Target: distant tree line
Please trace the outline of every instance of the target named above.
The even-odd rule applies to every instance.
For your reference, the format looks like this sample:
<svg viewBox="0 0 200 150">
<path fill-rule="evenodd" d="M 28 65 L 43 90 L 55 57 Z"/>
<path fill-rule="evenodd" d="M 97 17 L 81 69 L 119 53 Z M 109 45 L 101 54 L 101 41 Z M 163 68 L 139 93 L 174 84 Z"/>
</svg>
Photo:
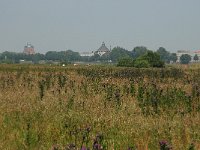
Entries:
<svg viewBox="0 0 200 150">
<path fill-rule="evenodd" d="M 169 63 L 171 62 L 175 63 L 177 60 L 177 58 L 176 53 L 172 53 L 168 52 L 165 48 L 161 47 L 156 51 L 155 52 L 146 48 L 147 47 L 141 46 L 137 46 L 139 47 L 136 47 L 131 51 L 124 50 L 123 48 L 117 47 L 112 50 L 111 55 L 114 55 L 115 57 L 115 62 L 117 60 L 118 60 L 118 64 L 116 65 L 120 66 L 135 67 L 139 68 L 156 67 L 164 67 L 165 63 Z M 115 56 L 119 56 L 120 57 L 117 57 Z M 120 52 L 121 54 L 118 53 Z"/>
<path fill-rule="evenodd" d="M 66 51 L 62 51 L 58 52 L 54 51 L 49 51 L 45 54 L 43 54 L 37 53 L 32 55 L 28 55 L 24 53 L 20 53 L 10 52 L 7 51 L 0 54 L 0 62 L 3 63 L 18 63 L 23 60 L 26 61 L 30 61 L 36 64 L 40 62 L 39 61 L 43 60 L 48 61 L 56 61 L 60 62 L 67 63 L 75 61 L 80 61 L 81 59 L 81 58 L 78 52 L 73 52 L 72 50 L 68 50 Z"/>
<path fill-rule="evenodd" d="M 37 64 L 38 63 L 42 60 L 47 61 L 57 61 L 63 63 L 68 63 L 77 61 L 92 62 L 100 61 L 101 62 L 111 62 L 116 63 L 120 66 L 125 66 L 146 67 L 161 67 L 166 63 L 175 62 L 177 61 L 177 57 L 175 53 L 171 53 L 166 50 L 165 48 L 161 47 L 156 51 L 155 52 L 150 50 L 143 46 L 137 46 L 131 51 L 129 51 L 121 47 L 115 47 L 108 53 L 106 53 L 101 56 L 96 53 L 92 56 L 80 56 L 80 54 L 71 50 L 62 51 L 56 52 L 58 51 L 48 51 L 47 53 L 43 54 L 37 53 L 33 55 L 29 55 L 22 53 L 9 52 L 7 51 L 0 53 L 0 62 L 3 63 L 19 63 L 21 59 L 22 60 L 26 61 L 30 61 Z"/>
</svg>

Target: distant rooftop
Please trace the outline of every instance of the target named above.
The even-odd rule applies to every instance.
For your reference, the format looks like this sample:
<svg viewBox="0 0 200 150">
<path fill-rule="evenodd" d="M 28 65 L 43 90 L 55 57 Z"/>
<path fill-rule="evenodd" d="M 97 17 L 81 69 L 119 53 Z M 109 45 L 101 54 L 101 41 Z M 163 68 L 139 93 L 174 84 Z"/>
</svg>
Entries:
<svg viewBox="0 0 200 150">
<path fill-rule="evenodd" d="M 24 47 L 27 48 L 34 48 L 33 44 L 32 46 L 31 43 L 26 43 L 28 44 Z"/>
<path fill-rule="evenodd" d="M 176 52 L 181 53 L 191 53 L 191 51 L 187 50 L 179 50 Z"/>
<path fill-rule="evenodd" d="M 196 50 L 196 51 L 193 52 L 195 53 L 200 53 L 200 50 Z"/>
<path fill-rule="evenodd" d="M 109 52 L 110 50 L 106 47 L 104 41 L 101 46 L 97 51 L 98 52 Z"/>
</svg>

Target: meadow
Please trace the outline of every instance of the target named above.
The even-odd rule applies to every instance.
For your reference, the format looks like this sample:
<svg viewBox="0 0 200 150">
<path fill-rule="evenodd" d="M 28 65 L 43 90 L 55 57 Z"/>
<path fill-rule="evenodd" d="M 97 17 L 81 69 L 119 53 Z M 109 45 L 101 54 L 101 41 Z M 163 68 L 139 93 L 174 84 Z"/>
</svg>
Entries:
<svg viewBox="0 0 200 150">
<path fill-rule="evenodd" d="M 157 69 L 151 68 L 147 69 L 125 68 L 110 66 L 68 66 L 64 67 L 54 66 L 30 65 L 10 65 L 2 64 L 0 67 L 0 149 L 11 150 L 84 150 L 88 149 L 93 150 L 176 150 L 200 150 L 200 66 L 185 68 L 169 67 L 161 69 Z"/>
</svg>

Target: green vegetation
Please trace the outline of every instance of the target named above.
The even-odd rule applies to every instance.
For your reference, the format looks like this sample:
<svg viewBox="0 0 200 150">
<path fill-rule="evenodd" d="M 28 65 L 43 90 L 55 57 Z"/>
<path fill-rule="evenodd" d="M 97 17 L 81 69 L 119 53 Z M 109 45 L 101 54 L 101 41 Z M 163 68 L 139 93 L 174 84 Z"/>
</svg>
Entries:
<svg viewBox="0 0 200 150">
<path fill-rule="evenodd" d="M 191 56 L 187 54 L 183 54 L 180 58 L 181 65 L 182 64 L 188 64 L 191 60 Z"/>
<path fill-rule="evenodd" d="M 127 58 L 123 58 L 118 60 L 118 62 L 117 66 L 126 67 L 131 67 L 135 66 L 135 60 L 129 57 Z"/>
<path fill-rule="evenodd" d="M 167 63 L 171 62 L 170 61 L 170 53 L 168 51 L 167 52 L 165 48 L 161 47 L 157 50 L 157 52 L 160 56 L 161 60 L 162 60 Z"/>
<path fill-rule="evenodd" d="M 198 61 L 199 59 L 198 55 L 196 53 L 193 59 L 195 60 L 193 61 Z"/>
<path fill-rule="evenodd" d="M 148 60 L 142 59 L 136 59 L 134 63 L 134 67 L 139 68 L 149 68 L 150 66 L 150 62 L 149 64 Z"/>
<path fill-rule="evenodd" d="M 131 52 L 120 47 L 117 47 L 113 48 L 113 49 L 109 55 L 111 60 L 114 62 L 117 62 L 119 59 L 124 58 L 131 58 Z"/>
<path fill-rule="evenodd" d="M 136 47 L 132 50 L 133 56 L 134 59 L 138 58 L 140 56 L 144 55 L 148 50 L 146 47 L 142 46 L 138 46 Z"/>
<path fill-rule="evenodd" d="M 153 150 L 166 149 L 185 150 L 193 149 L 197 150 L 200 149 L 200 128 L 199 124 L 200 116 L 200 67 L 183 69 L 169 68 L 151 68 L 143 69 L 135 68 L 95 66 L 72 66 L 62 67 L 35 65 L 5 65 L 0 65 L 0 125 L 0 149 L 23 150 L 27 149 L 32 150 L 44 150 L 48 149 L 69 150 L 75 149 L 76 150 L 89 148 L 95 150 L 128 150 L 143 150 L 148 149 Z M 155 53 L 151 53 L 142 57 L 147 59 Z"/>
<path fill-rule="evenodd" d="M 157 67 L 164 67 L 164 63 L 160 58 L 159 54 L 155 52 L 150 51 L 146 51 L 146 53 L 136 58 L 135 60 L 130 58 L 124 58 L 120 60 L 119 59 L 118 66 L 134 67 L 139 68 Z"/>
<path fill-rule="evenodd" d="M 5 63 L 9 62 L 10 63 L 19 63 L 21 59 L 22 60 L 31 61 L 36 64 L 41 60 L 51 61 L 55 61 L 66 62 L 64 63 L 68 62 L 80 60 L 80 56 L 79 53 L 71 51 L 72 50 L 69 50 L 65 51 L 59 51 L 61 52 L 51 51 L 47 52 L 44 56 L 44 54 L 40 54 L 38 53 L 33 55 L 29 55 L 22 53 L 7 52 L 7 51 L 2 53 L 0 56 L 0 62 Z"/>
<path fill-rule="evenodd" d="M 178 59 L 176 53 L 171 53 L 170 56 L 170 61 L 173 61 L 171 62 L 176 63 L 177 59 Z"/>
<path fill-rule="evenodd" d="M 29 55 L 22 53 L 7 52 L 7 51 L 0 54 L 0 63 L 14 64 L 17 63 L 23 63 L 23 62 L 36 64 L 41 63 L 51 63 L 55 62 L 65 64 L 67 64 L 79 61 L 82 62 L 94 62 L 107 63 L 111 62 L 115 64 L 117 63 L 120 64 L 118 61 L 125 58 L 128 59 L 135 60 L 146 54 L 149 50 L 145 47 L 143 46 L 139 46 L 135 47 L 132 51 L 129 51 L 123 48 L 118 46 L 119 47 L 114 47 L 111 51 L 106 53 L 101 56 L 95 52 L 93 56 L 80 56 L 80 54 L 71 50 L 62 51 L 56 52 L 58 51 L 49 51 L 45 54 L 40 54 L 38 53 L 33 55 Z M 160 58 L 162 62 L 168 63 L 171 61 L 176 63 L 177 57 L 175 53 L 171 54 L 162 47 L 161 47 L 153 54 L 155 55 L 156 53 L 160 55 Z M 141 62 L 138 62 L 138 59 L 136 62 L 138 67 L 151 66 L 152 66 L 151 62 L 148 66 L 146 60 L 141 60 Z M 145 66 L 144 63 L 145 63 L 147 64 Z M 143 65 L 139 65 L 139 64 L 143 64 Z"/>
</svg>

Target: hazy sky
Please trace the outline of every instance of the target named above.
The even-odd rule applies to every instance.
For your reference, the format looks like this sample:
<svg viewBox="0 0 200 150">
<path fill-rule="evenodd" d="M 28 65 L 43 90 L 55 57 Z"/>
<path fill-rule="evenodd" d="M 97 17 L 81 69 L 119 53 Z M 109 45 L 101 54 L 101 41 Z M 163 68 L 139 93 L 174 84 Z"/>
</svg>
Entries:
<svg viewBox="0 0 200 150">
<path fill-rule="evenodd" d="M 174 52 L 179 49 L 194 50 L 200 49 L 200 0 L 0 0 L 0 52 L 7 51 L 5 50 L 18 52 L 23 51 L 23 47 L 29 42 L 35 46 L 36 52 L 44 53 L 51 50 L 59 51 L 68 49 L 72 49 L 74 51 L 90 51 L 98 49 L 103 41 L 104 41 L 108 48 L 111 44 L 112 47 L 119 46 L 131 50 L 136 46 L 145 46 L 150 49 L 155 50 L 162 46 L 168 50 Z"/>
</svg>

